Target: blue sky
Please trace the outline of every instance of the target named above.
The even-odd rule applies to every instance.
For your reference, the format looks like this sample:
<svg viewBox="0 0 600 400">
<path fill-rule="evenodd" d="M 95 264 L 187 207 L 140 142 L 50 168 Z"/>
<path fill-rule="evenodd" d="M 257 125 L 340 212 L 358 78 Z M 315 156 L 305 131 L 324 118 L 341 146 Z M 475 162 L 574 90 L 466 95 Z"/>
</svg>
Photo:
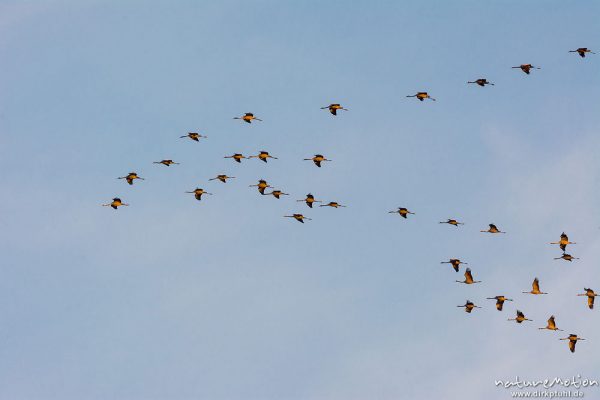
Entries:
<svg viewBox="0 0 600 400">
<path fill-rule="evenodd" d="M 568 51 L 582 46 L 600 52 L 597 3 L 549 1 L 457 2 L 280 2 L 2 1 L 0 5 L 0 189 L 6 204 L 0 215 L 0 271 L 0 399 L 397 399 L 422 398 L 507 399 L 510 393 L 494 386 L 493 380 L 580 375 L 599 379 L 600 318 L 577 294 L 586 286 L 600 291 L 600 275 L 595 262 L 600 256 L 598 115 L 600 54 L 582 59 Z M 558 326 L 586 338 L 572 355 L 558 333 L 537 330 L 554 313 Z M 480 285 L 466 286 L 453 282 L 464 277 L 440 262 L 455 256 L 469 263 Z M 568 251 L 582 259 L 571 263 L 553 260 L 561 252 L 550 244 L 564 231 L 576 242 Z M 323 200 L 348 204 L 347 209 L 310 209 L 296 201 L 309 192 Z M 264 164 L 254 159 L 237 164 L 222 156 L 266 150 L 280 159 Z M 261 178 L 292 195 L 278 200 L 247 187 Z M 516 299 L 500 314 L 486 298 L 499 293 Z M 535 322 L 521 326 L 506 321 L 519 307 Z M 320 169 L 302 159 L 319 152 L 334 160 Z M 350 109 L 335 118 L 319 108 L 337 101 Z M 132 205 L 117 211 L 99 206 L 116 195 Z M 132 171 L 147 179 L 131 187 L 116 178 Z M 523 295 L 537 275 L 547 296 Z M 470 315 L 455 307 L 467 298 L 484 307 Z M 265 121 L 249 125 L 231 118 L 251 111 Z M 215 193 L 198 202 L 185 192 L 198 186 Z M 406 221 L 387 212 L 401 205 L 417 213 Z M 199 144 L 178 138 L 191 130 L 210 136 Z M 426 90 L 438 101 L 422 103 L 404 96 Z M 281 216 L 300 211 L 314 219 L 303 225 Z M 493 236 L 480 233 L 492 221 L 509 234 Z M 528 76 L 510 67 L 525 63 L 542 66 Z M 226 184 L 206 181 L 222 172 L 237 177 Z M 482 76 L 497 84 L 483 88 L 465 83 Z M 467 223 L 460 229 L 436 223 L 454 217 Z M 169 168 L 151 163 L 165 157 L 182 163 Z"/>
</svg>

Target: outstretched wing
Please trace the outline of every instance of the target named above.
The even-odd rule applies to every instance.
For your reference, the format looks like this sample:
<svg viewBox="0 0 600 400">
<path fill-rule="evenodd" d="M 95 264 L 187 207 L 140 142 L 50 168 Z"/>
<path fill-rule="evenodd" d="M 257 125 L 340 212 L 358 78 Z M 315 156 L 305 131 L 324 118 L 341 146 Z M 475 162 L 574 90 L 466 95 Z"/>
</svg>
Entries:
<svg viewBox="0 0 600 400">
<path fill-rule="evenodd" d="M 467 269 L 464 274 L 466 282 L 473 282 L 473 277 L 470 269 Z"/>
<path fill-rule="evenodd" d="M 502 311 L 503 307 L 504 301 L 500 300 L 497 300 L 496 305 L 496 307 L 498 311 Z"/>
</svg>

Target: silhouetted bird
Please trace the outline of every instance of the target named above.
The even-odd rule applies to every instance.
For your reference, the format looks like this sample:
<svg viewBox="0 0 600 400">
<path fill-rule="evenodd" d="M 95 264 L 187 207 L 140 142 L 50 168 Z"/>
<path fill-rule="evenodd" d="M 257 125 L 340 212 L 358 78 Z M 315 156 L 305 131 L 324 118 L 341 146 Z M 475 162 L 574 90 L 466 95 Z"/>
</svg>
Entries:
<svg viewBox="0 0 600 400">
<path fill-rule="evenodd" d="M 280 196 L 285 195 L 290 195 L 287 193 L 285 193 L 280 190 L 273 190 L 273 191 L 269 193 L 264 193 L 267 195 L 273 195 L 275 198 L 280 199 Z"/>
<path fill-rule="evenodd" d="M 561 257 L 555 258 L 554 258 L 555 260 L 562 259 L 567 261 L 572 262 L 573 259 L 580 259 L 576 257 L 573 257 L 572 255 L 565 253 L 563 253 Z"/>
<path fill-rule="evenodd" d="M 593 290 L 589 288 L 585 288 L 583 289 L 587 292 L 586 293 L 580 294 L 577 295 L 580 296 L 587 296 L 588 300 L 588 305 L 589 309 L 593 309 L 594 307 L 594 300 L 597 295 L 598 297 L 598 294 L 595 294 L 594 290 Z"/>
<path fill-rule="evenodd" d="M 504 302 L 507 301 L 514 301 L 511 299 L 509 299 L 502 295 L 501 295 L 490 298 L 486 298 L 489 299 L 496 300 L 496 307 L 498 311 L 502 311 Z"/>
<path fill-rule="evenodd" d="M 456 307 L 464 307 L 466 313 L 471 313 L 474 308 L 482 308 L 478 306 L 477 306 L 472 302 L 470 300 L 466 300 L 466 303 L 463 305 L 459 305 Z"/>
<path fill-rule="evenodd" d="M 103 204 L 101 205 L 104 206 L 109 206 L 116 210 L 121 206 L 129 206 L 129 204 L 123 203 L 120 198 L 114 197 L 116 198 L 113 198 L 111 203 Z"/>
<path fill-rule="evenodd" d="M 431 97 L 427 92 L 419 92 L 414 95 L 409 95 L 405 97 L 415 97 L 419 100 L 422 101 L 426 99 L 431 99 L 429 100 L 435 101 L 436 99 Z"/>
<path fill-rule="evenodd" d="M 169 165 L 175 164 L 177 165 L 181 163 L 177 163 L 172 160 L 168 159 L 166 159 L 158 162 L 154 162 L 152 163 L 158 164 L 162 164 L 166 166 L 171 166 Z"/>
<path fill-rule="evenodd" d="M 491 85 L 493 86 L 494 84 L 488 81 L 484 78 L 481 78 L 474 81 L 470 81 L 466 83 L 471 84 L 476 84 L 482 87 L 483 87 L 486 85 Z"/>
<path fill-rule="evenodd" d="M 516 321 L 517 323 L 521 323 L 524 321 L 533 321 L 525 317 L 524 313 L 519 310 L 516 311 L 517 315 L 516 318 L 512 319 L 509 318 L 508 321 Z"/>
<path fill-rule="evenodd" d="M 514 67 L 511 68 L 518 68 L 522 70 L 525 73 L 529 75 L 531 69 L 542 69 L 539 67 L 537 67 L 530 64 L 522 64 L 522 65 Z"/>
<path fill-rule="evenodd" d="M 239 153 L 236 153 L 231 156 L 226 156 L 223 158 L 231 158 L 235 161 L 239 163 L 241 163 L 241 159 L 246 159 L 249 157 L 246 157 Z"/>
<path fill-rule="evenodd" d="M 294 214 L 292 215 L 287 215 L 283 217 L 295 218 L 298 222 L 304 223 L 304 220 L 311 220 L 311 218 L 304 217 L 302 214 Z"/>
<path fill-rule="evenodd" d="M 464 274 L 465 278 L 465 281 L 457 281 L 459 280 L 455 281 L 459 283 L 470 284 L 479 283 L 482 281 L 474 281 L 473 278 L 470 268 L 467 268 Z"/>
<path fill-rule="evenodd" d="M 258 191 L 263 195 L 265 194 L 264 192 L 266 188 L 271 188 L 273 187 L 269 185 L 266 180 L 265 180 L 262 179 L 258 181 L 258 184 L 253 185 L 249 185 L 249 187 L 257 187 Z"/>
<path fill-rule="evenodd" d="M 489 229 L 487 230 L 483 230 L 479 232 L 493 233 L 491 234 L 501 233 L 505 233 L 507 232 L 503 232 L 498 229 L 495 224 L 491 223 L 493 224 L 489 224 Z"/>
<path fill-rule="evenodd" d="M 342 107 L 341 105 L 337 103 L 333 103 L 328 106 L 324 107 L 321 107 L 321 109 L 328 109 L 331 114 L 335 116 L 337 115 L 337 111 L 340 110 L 348 111 L 347 110 L 347 109 Z"/>
<path fill-rule="evenodd" d="M 243 116 L 239 117 L 235 117 L 232 119 L 239 119 L 244 121 L 245 122 L 250 123 L 254 120 L 258 121 L 262 121 L 263 120 L 256 117 L 255 117 L 253 113 L 245 113 Z"/>
<path fill-rule="evenodd" d="M 320 205 L 319 207 L 332 207 L 332 208 L 347 207 L 344 205 L 342 205 L 334 201 L 328 202 L 330 203 Z"/>
<path fill-rule="evenodd" d="M 262 161 L 266 163 L 268 159 L 268 158 L 277 159 L 277 157 L 274 157 L 270 155 L 269 154 L 267 151 L 259 151 L 261 152 L 257 155 L 253 155 L 248 157 L 248 159 L 255 158 L 257 158 Z"/>
<path fill-rule="evenodd" d="M 186 135 L 182 136 L 179 137 L 182 138 L 189 138 L 192 140 L 199 142 L 199 139 L 202 138 L 207 138 L 207 136 L 202 135 L 196 132 L 190 132 Z"/>
<path fill-rule="evenodd" d="M 562 329 L 558 329 L 556 326 L 555 322 L 555 318 L 553 314 L 548 320 L 547 322 L 547 326 L 545 327 L 537 328 L 542 330 L 544 330 L 543 329 L 555 331 L 562 331 Z"/>
<path fill-rule="evenodd" d="M 585 340 L 587 339 L 580 338 L 575 334 L 571 334 L 566 338 L 562 338 L 558 340 L 569 340 L 569 348 L 572 353 L 576 352 L 575 351 L 576 344 L 578 340 Z"/>
<path fill-rule="evenodd" d="M 125 176 L 116 178 L 119 179 L 125 179 L 126 181 L 129 185 L 133 185 L 135 179 L 145 180 L 144 179 L 144 178 L 139 177 L 137 173 L 135 172 L 131 172 Z"/>
<path fill-rule="evenodd" d="M 449 261 L 441 262 L 441 264 L 447 263 L 451 264 L 451 265 L 456 272 L 459 272 L 459 267 L 461 264 L 468 265 L 468 263 L 465 263 L 463 262 L 459 259 L 449 259 Z"/>
<path fill-rule="evenodd" d="M 577 244 L 574 242 L 570 242 L 568 236 L 563 232 L 562 232 L 560 240 L 557 242 L 550 242 L 550 244 L 559 244 L 560 249 L 564 252 L 566 251 L 566 246 L 569 244 Z"/>
<path fill-rule="evenodd" d="M 213 178 L 209 179 L 209 181 L 218 180 L 224 183 L 226 183 L 227 179 L 234 179 L 235 177 L 224 175 L 226 174 L 220 174 Z"/>
<path fill-rule="evenodd" d="M 528 292 L 522 292 L 522 293 L 538 295 L 541 294 L 548 294 L 540 291 L 539 282 L 538 278 L 536 277 L 532 283 L 532 290 Z"/>
<path fill-rule="evenodd" d="M 458 220 L 452 219 L 448 219 L 447 221 L 439 222 L 441 224 L 447 224 L 452 225 L 458 227 L 458 225 L 463 225 L 465 224 L 457 221 Z"/>
<path fill-rule="evenodd" d="M 331 160 L 326 158 L 322 155 L 320 154 L 316 154 L 314 157 L 305 159 L 303 160 L 313 161 L 316 166 L 320 168 L 323 161 L 333 161 Z"/>
<path fill-rule="evenodd" d="M 397 213 L 402 217 L 406 219 L 408 214 L 410 214 L 414 215 L 416 213 L 410 212 L 407 208 L 401 207 L 399 207 L 398 210 L 393 211 L 389 211 L 389 213 Z"/>
<path fill-rule="evenodd" d="M 186 191 L 186 193 L 193 193 L 196 200 L 200 201 L 202 196 L 202 195 L 206 194 L 207 195 L 211 195 L 213 194 L 205 191 L 201 188 L 197 188 L 192 191 Z"/>
<path fill-rule="evenodd" d="M 594 52 L 587 48 L 583 47 L 584 48 L 579 48 L 576 50 L 572 50 L 568 52 L 576 52 L 578 53 L 580 57 L 585 58 L 587 53 L 595 54 Z"/>
<path fill-rule="evenodd" d="M 297 200 L 297 202 L 305 202 L 306 204 L 309 208 L 313 208 L 313 203 L 319 203 L 323 202 L 319 200 L 315 200 L 313 195 L 309 193 L 309 194 L 306 195 L 306 198 L 301 200 Z"/>
</svg>

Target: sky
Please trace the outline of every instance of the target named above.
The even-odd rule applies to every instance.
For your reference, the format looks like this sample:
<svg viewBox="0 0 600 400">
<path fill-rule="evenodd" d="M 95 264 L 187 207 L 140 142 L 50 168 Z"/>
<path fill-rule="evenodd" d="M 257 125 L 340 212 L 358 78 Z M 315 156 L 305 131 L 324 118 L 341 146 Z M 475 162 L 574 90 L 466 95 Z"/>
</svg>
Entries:
<svg viewBox="0 0 600 400">
<path fill-rule="evenodd" d="M 586 286 L 600 291 L 600 217 L 599 129 L 600 3 L 581 1 L 401 1 L 56 1 L 0 1 L 0 192 L 5 200 L 0 217 L 0 399 L 86 399 L 335 400 L 441 398 L 508 399 L 511 391 L 494 386 L 494 381 L 579 376 L 600 380 L 600 316 L 578 295 Z M 480 285 L 460 285 L 463 275 L 442 262 L 451 257 L 467 261 Z M 552 244 L 564 230 L 576 244 L 567 248 L 579 261 L 553 260 L 562 253 Z M 279 158 L 266 164 L 254 159 L 237 163 L 223 157 L 234 153 L 255 154 L 262 149 Z M 277 200 L 248 187 L 260 178 L 291 195 Z M 311 191 L 320 200 L 341 202 L 348 208 L 308 208 L 298 200 Z M 571 332 L 586 338 L 572 355 L 560 339 Z M 487 298 L 502 294 L 514 299 L 501 314 Z M 319 169 L 305 159 L 319 152 L 334 160 Z M 538 331 L 552 313 L 563 332 Z M 337 102 L 349 109 L 335 117 L 319 108 Z M 117 196 L 131 205 L 117 210 L 99 206 Z M 534 322 L 519 325 L 508 321 L 519 308 Z M 145 178 L 131 186 L 116 178 L 132 171 Z M 264 121 L 247 124 L 232 118 L 251 111 Z M 198 186 L 214 194 L 197 202 L 188 192 Z M 544 296 L 527 295 L 534 277 L 539 277 Z M 583 59 L 567 51 L 586 46 L 598 52 Z M 192 130 L 209 136 L 199 143 L 179 138 Z M 406 220 L 387 212 L 403 206 L 416 213 Z M 469 314 L 457 307 L 468 299 L 483 307 Z M 542 67 L 528 75 L 510 67 L 528 63 Z M 303 224 L 282 216 L 300 212 L 313 219 Z M 428 91 L 436 102 L 404 97 L 420 91 Z M 226 184 L 207 180 L 223 172 L 236 177 Z M 506 235 L 480 234 L 490 223 L 495 223 Z M 483 88 L 465 83 L 479 77 L 496 84 Z M 466 223 L 458 228 L 437 223 L 450 217 Z M 152 162 L 170 158 L 182 164 L 166 167 Z M 598 396 L 600 387 L 586 389 L 586 397 Z"/>
</svg>

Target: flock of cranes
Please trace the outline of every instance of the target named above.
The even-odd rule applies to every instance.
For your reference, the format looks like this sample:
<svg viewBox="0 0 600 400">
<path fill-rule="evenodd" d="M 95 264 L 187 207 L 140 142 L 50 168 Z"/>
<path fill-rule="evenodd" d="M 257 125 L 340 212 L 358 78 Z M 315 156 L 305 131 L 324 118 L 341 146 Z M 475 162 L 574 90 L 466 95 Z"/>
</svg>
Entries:
<svg viewBox="0 0 600 400">
<path fill-rule="evenodd" d="M 571 261 L 577 258 L 565 253 L 568 244 L 575 244 L 575 242 L 570 242 L 568 237 L 563 231 L 561 238 L 558 242 L 552 242 L 549 244 L 558 244 L 563 254 L 562 256 L 554 259 L 563 259 L 567 261 Z M 539 278 L 535 277 L 531 285 L 531 290 L 522 292 L 523 294 L 540 295 L 546 295 L 549 293 L 541 291 Z M 587 304 L 589 309 L 593 309 L 595 297 L 598 296 L 592 288 L 584 288 L 585 293 L 576 294 L 579 296 L 585 296 L 588 300 Z M 456 282 L 470 285 L 482 282 L 474 279 L 472 272 L 470 268 L 466 268 L 464 274 L 465 280 L 456 280 Z M 504 302 L 508 301 L 513 302 L 514 300 L 501 295 L 485 298 L 496 301 L 496 310 L 503 311 Z M 575 352 L 575 345 L 578 340 L 586 340 L 575 334 L 571 334 L 566 338 L 562 338 L 559 340 L 569 340 L 569 348 L 571 352 Z M 456 272 L 459 272 L 460 265 L 469 265 L 459 259 L 448 259 L 450 260 L 441 262 L 441 264 L 450 264 Z M 516 318 L 508 318 L 508 321 L 514 321 L 520 324 L 526 321 L 533 321 L 525 316 L 523 311 L 516 309 Z M 553 331 L 564 331 L 557 328 L 554 315 L 551 315 L 547 322 L 547 326 L 538 328 Z M 456 306 L 463 309 L 469 314 L 476 308 L 483 308 L 476 305 L 470 299 L 463 305 Z M 489 229 L 479 231 L 487 233 L 506 233 L 499 230 L 495 224 L 489 224 Z M 448 221 L 440 222 L 456 226 L 463 224 L 450 218 Z M 405 208 L 404 219 L 407 212 Z"/>
<path fill-rule="evenodd" d="M 277 199 L 290 194 L 274 188 L 266 180 L 261 179 L 248 187 L 256 187 L 260 195 L 271 195 Z M 321 200 L 316 200 L 313 194 L 309 193 L 304 198 L 295 201 L 304 202 L 311 210 L 317 202 L 319 207 L 342 208 L 347 206 L 335 201 L 330 201 L 326 203 Z M 240 164 L 242 160 L 255 158 L 266 163 L 271 159 L 277 160 L 277 157 L 270 155 L 268 151 L 261 150 L 257 155 L 245 156 L 239 152 L 223 158 L 230 158 Z M 574 257 L 566 252 L 567 245 L 576 243 L 570 241 L 567 235 L 563 231 L 559 241 L 549 244 L 558 244 L 562 252 L 561 256 L 553 259 L 560 259 L 571 262 L 580 258 Z M 593 309 L 595 296 L 599 296 L 591 288 L 584 288 L 585 293 L 576 294 L 587 297 L 587 304 L 589 309 Z M 464 274 L 464 281 L 456 280 L 456 282 L 470 285 L 483 282 L 474 279 L 473 274 L 470 268 L 466 268 Z M 485 298 L 495 301 L 497 311 L 503 312 L 503 306 L 506 301 L 515 301 L 503 295 Z M 539 278 L 533 279 L 531 291 L 522 291 L 523 294 L 544 295 L 549 293 L 541 291 Z M 306 161 L 312 161 L 317 167 L 322 168 L 322 163 L 333 161 L 320 154 L 316 154 L 312 157 L 302 159 Z M 338 103 L 333 103 L 321 108 L 330 112 L 333 116 L 337 116 L 339 111 L 349 111 Z M 130 185 L 134 185 L 135 180 L 146 180 L 135 172 L 131 172 L 116 179 L 123 179 Z M 201 201 L 203 195 L 214 195 L 201 188 L 197 187 L 193 190 L 184 192 L 193 195 L 197 201 Z M 234 118 L 250 124 L 254 121 L 264 121 L 249 112 Z M 130 206 L 118 197 L 114 197 L 111 202 L 101 205 L 110 207 L 116 210 L 122 206 Z M 520 324 L 526 321 L 532 321 L 521 310 L 516 310 L 516 317 L 507 319 Z M 577 341 L 584 339 L 575 334 L 559 340 L 569 340 L 569 350 L 574 353 Z M 461 265 L 469 265 L 459 259 L 450 259 L 441 263 L 451 265 L 455 271 L 459 272 Z M 197 142 L 208 137 L 197 132 L 190 132 L 179 138 L 186 138 Z M 542 68 L 529 64 L 522 64 L 511 68 L 522 70 L 527 76 L 533 70 Z M 547 326 L 538 328 L 542 330 L 563 331 L 557 328 L 554 314 L 547 321 Z M 422 102 L 427 99 L 437 101 L 426 92 L 419 92 L 405 97 L 415 98 Z M 403 207 L 388 212 L 400 215 L 404 219 L 416 214 Z M 463 309 L 470 314 L 476 308 L 481 308 L 471 301 L 466 299 L 465 304 L 456 306 Z M 294 213 L 290 215 L 284 215 L 285 218 L 292 218 L 301 223 L 312 220 L 300 213 Z M 493 223 L 489 223 L 489 228 L 479 232 L 494 234 L 506 234 Z M 467 84 L 475 84 L 481 87 L 495 84 L 484 78 L 480 78 L 473 81 L 468 81 Z M 580 57 L 585 58 L 587 53 L 596 54 L 589 49 L 584 47 L 568 51 L 577 53 Z M 223 183 L 236 177 L 220 174 L 208 181 L 218 180 Z M 465 224 L 455 219 L 448 219 L 438 223 L 451 225 L 457 227 Z M 168 166 L 181 164 L 170 159 L 164 159 L 153 163 Z"/>
</svg>

